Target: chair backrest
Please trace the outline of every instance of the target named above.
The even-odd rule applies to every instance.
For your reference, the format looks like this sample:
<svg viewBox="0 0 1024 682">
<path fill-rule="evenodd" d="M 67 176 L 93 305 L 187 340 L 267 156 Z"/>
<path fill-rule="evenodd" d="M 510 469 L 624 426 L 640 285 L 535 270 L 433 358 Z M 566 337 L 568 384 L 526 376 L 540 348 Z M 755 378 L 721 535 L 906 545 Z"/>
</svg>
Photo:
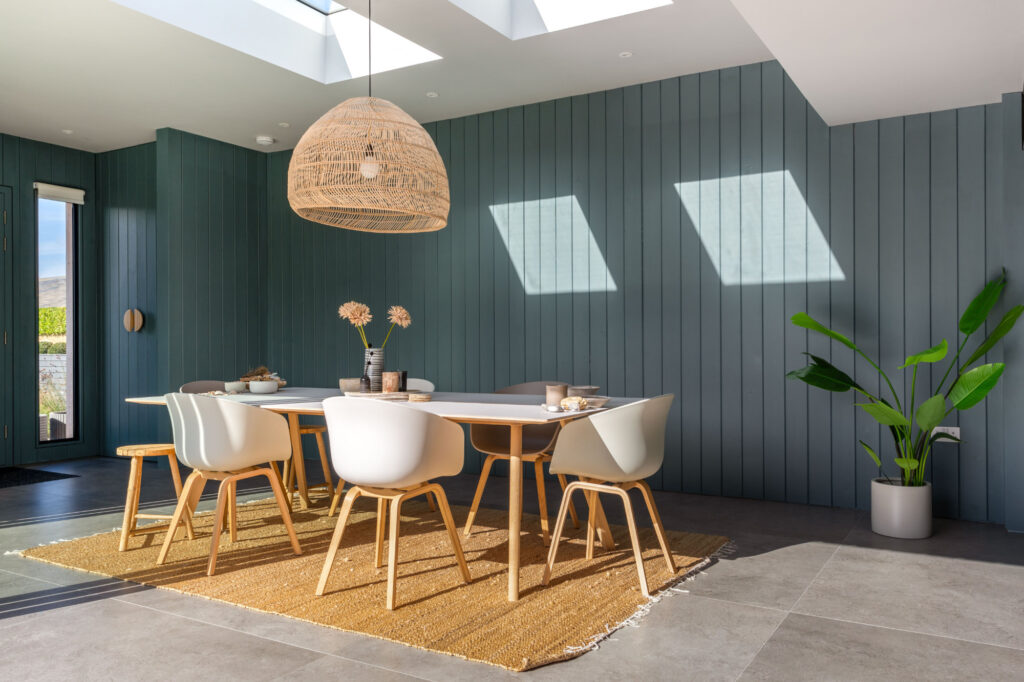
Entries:
<svg viewBox="0 0 1024 682">
<path fill-rule="evenodd" d="M 290 439 L 286 420 L 280 415 L 261 408 L 213 397 L 182 393 L 170 393 L 165 396 L 171 419 L 175 448 L 179 460 L 189 467 L 209 471 L 234 471 L 291 457 Z"/>
<path fill-rule="evenodd" d="M 419 378 L 407 378 L 407 390 L 415 390 L 425 392 L 435 392 L 435 387 L 434 383 L 428 380 Z"/>
<path fill-rule="evenodd" d="M 552 473 L 573 474 L 613 482 L 623 482 L 644 479 L 661 469 L 664 457 L 665 433 L 669 410 L 675 396 L 668 394 L 622 406 L 571 422 L 563 428 L 555 447 L 551 464 Z"/>
<path fill-rule="evenodd" d="M 470 429 L 470 440 L 474 447 L 483 452 L 491 452 L 504 451 L 509 447 L 510 433 L 509 427 L 478 424 L 473 424 Z M 541 450 L 550 447 L 558 433 L 560 425 L 556 423 L 548 425 L 528 425 L 523 428 L 523 441 L 524 449 Z M 495 391 L 496 394 L 536 395 L 545 396 L 547 385 L 569 385 L 565 382 L 553 381 L 534 381 L 508 386 Z"/>
<path fill-rule="evenodd" d="M 179 388 L 179 392 L 192 394 L 203 393 L 214 391 L 225 391 L 225 382 L 214 380 L 199 380 L 186 383 Z"/>
<path fill-rule="evenodd" d="M 328 430 L 333 468 L 340 478 L 356 485 L 396 488 L 414 485 L 439 476 L 457 475 L 463 468 L 464 436 L 461 426 L 431 413 L 394 402 L 365 398 L 332 397 L 324 400 L 323 405 Z"/>
<path fill-rule="evenodd" d="M 567 382 L 555 381 L 533 381 L 509 386 L 496 390 L 495 393 L 506 394 L 545 395 L 547 385 L 568 385 Z"/>
</svg>

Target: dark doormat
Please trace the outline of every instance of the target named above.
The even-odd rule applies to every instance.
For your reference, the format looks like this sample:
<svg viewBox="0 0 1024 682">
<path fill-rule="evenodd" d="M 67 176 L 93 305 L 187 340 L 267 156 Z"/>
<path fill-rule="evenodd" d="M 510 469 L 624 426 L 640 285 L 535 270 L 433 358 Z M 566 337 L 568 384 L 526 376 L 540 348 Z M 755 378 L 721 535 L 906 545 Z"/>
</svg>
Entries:
<svg viewBox="0 0 1024 682">
<path fill-rule="evenodd" d="M 79 477 L 76 475 L 67 474 L 45 471 L 45 470 L 15 467 L 0 467 L 0 488 L 4 488 L 70 478 Z"/>
</svg>

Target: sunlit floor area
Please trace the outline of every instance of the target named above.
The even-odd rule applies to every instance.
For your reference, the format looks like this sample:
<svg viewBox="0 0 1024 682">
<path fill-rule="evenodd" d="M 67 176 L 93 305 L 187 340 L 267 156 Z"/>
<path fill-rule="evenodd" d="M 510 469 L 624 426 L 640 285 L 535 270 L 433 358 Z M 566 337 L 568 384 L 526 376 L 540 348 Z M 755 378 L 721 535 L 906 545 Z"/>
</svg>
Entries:
<svg viewBox="0 0 1024 682">
<path fill-rule="evenodd" d="M 0 666 L 6 679 L 67 680 L 87 669 L 93 679 L 223 679 L 274 680 L 299 675 L 327 679 L 496 679 L 520 676 L 541 679 L 894 679 L 962 679 L 966 661 L 974 679 L 1019 679 L 1024 671 L 1024 537 L 993 525 L 936 520 L 936 535 L 924 541 L 897 541 L 873 534 L 864 512 L 770 502 L 656 492 L 663 521 L 669 529 L 726 535 L 732 540 L 707 568 L 653 604 L 641 627 L 624 627 L 586 656 L 519 674 L 361 635 L 351 634 L 195 597 L 57 567 L 18 556 L 17 551 L 43 544 L 112 530 L 120 525 L 129 462 L 110 458 L 90 458 L 41 467 L 78 477 L 0 489 L 0 636 L 16 645 L 0 650 Z M 141 497 L 146 511 L 170 510 L 173 493 L 167 471 L 147 463 Z M 446 485 L 452 505 L 467 505 L 477 478 L 464 473 Z M 502 504 L 505 479 L 495 479 L 484 496 L 485 506 Z M 268 496 L 267 488 L 239 486 L 240 501 Z M 536 498 L 527 487 L 525 512 L 536 513 Z M 610 523 L 623 521 L 614 503 L 606 504 Z M 200 511 L 213 507 L 211 494 L 202 501 Z M 557 485 L 551 484 L 548 499 L 559 499 Z"/>
</svg>

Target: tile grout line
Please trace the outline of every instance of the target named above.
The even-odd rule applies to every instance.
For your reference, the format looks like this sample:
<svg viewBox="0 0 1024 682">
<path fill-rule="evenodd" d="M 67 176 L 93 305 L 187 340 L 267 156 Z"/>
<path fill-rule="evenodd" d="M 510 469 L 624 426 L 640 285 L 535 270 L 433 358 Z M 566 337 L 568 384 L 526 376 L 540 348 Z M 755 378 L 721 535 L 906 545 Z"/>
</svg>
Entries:
<svg viewBox="0 0 1024 682">
<path fill-rule="evenodd" d="M 737 675 L 736 680 L 740 680 L 762 651 L 767 644 L 774 636 L 785 621 L 792 614 L 792 610 L 806 594 L 810 588 L 834 557 L 842 545 L 838 543 L 828 558 L 821 566 L 816 574 L 809 582 L 801 594 L 796 600 L 791 608 L 786 610 L 786 615 L 779 622 L 762 644 L 741 672 Z"/>
<path fill-rule="evenodd" d="M 324 656 L 328 656 L 402 675 L 408 677 L 429 682 L 427 678 L 420 677 L 401 671 L 341 655 L 287 642 L 220 624 L 207 621 L 126 600 L 115 596 L 105 598 L 124 604 L 148 610 L 189 621 L 215 627 L 251 637 L 311 652 Z M 0 567 L 0 572 L 51 585 L 58 587 L 67 588 L 75 587 L 75 584 L 62 584 L 45 579 L 18 573 Z M 180 593 L 185 598 L 194 596 Z M 224 607 L 231 608 L 231 604 L 223 604 Z M 134 584 L 129 581 L 121 581 L 130 584 Z M 117 578 L 109 578 L 113 580 L 122 580 Z M 84 604 L 77 604 L 72 606 L 81 606 Z M 161 588 L 151 587 L 155 590 Z M 314 622 L 312 625 L 319 627 Z"/>
</svg>

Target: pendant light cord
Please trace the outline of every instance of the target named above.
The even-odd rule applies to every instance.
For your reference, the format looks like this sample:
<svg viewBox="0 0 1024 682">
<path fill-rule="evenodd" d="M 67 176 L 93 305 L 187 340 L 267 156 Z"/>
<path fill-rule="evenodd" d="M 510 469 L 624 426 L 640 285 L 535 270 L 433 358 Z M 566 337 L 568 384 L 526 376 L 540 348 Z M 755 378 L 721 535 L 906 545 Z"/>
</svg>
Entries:
<svg viewBox="0 0 1024 682">
<path fill-rule="evenodd" d="M 368 7 L 368 97 L 372 97 L 372 0 L 369 0 Z"/>
</svg>

